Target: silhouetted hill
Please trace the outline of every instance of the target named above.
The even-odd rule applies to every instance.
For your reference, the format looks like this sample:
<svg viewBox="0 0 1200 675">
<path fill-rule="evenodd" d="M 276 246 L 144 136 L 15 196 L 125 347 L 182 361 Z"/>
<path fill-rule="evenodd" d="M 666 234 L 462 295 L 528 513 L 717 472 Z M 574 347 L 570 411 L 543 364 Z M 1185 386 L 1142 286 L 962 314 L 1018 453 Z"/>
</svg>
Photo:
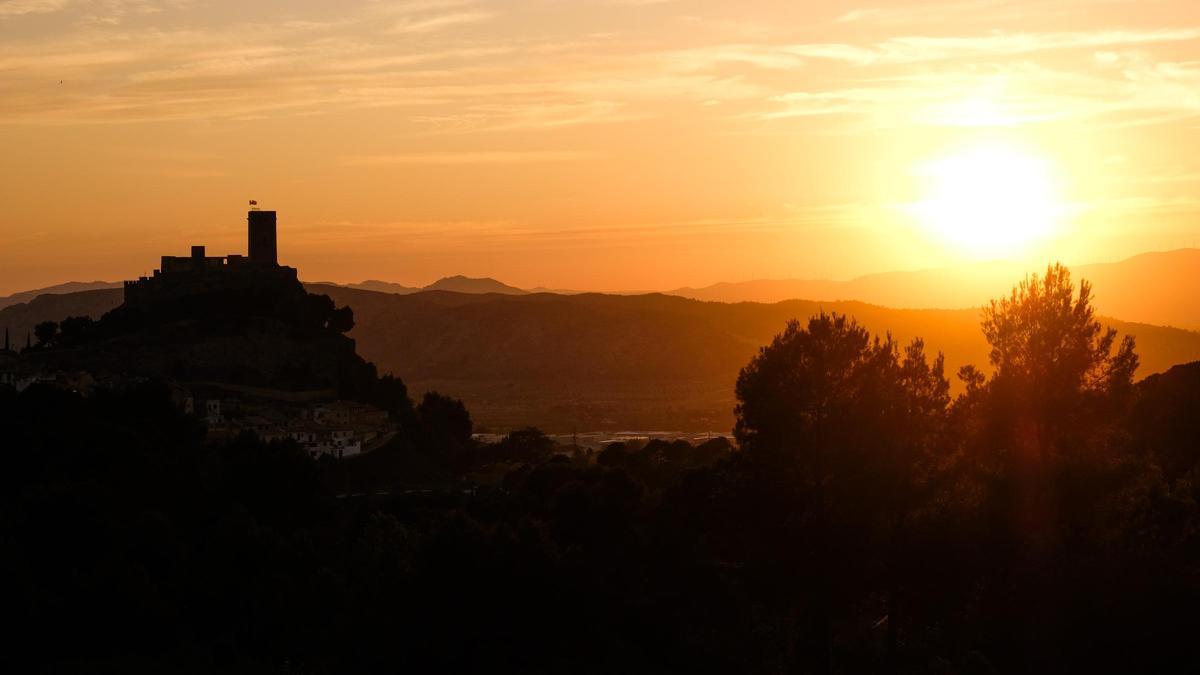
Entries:
<svg viewBox="0 0 1200 675">
<path fill-rule="evenodd" d="M 261 282 L 249 287 L 222 287 L 134 305 L 120 304 L 122 289 L 89 291 L 73 294 L 40 296 L 32 302 L 0 310 L 0 321 L 19 317 L 25 324 L 82 316 L 92 317 L 93 321 L 66 326 L 46 344 L 23 354 L 18 366 L 21 370 L 86 371 L 96 376 L 134 376 L 229 383 L 295 390 L 334 390 L 352 392 L 375 381 L 375 369 L 356 355 L 354 341 L 343 334 L 353 323 L 351 312 L 337 309 L 329 298 L 307 293 L 298 280 L 266 275 Z"/>
<path fill-rule="evenodd" d="M 72 281 L 44 288 L 20 292 L 7 296 L 0 296 L 0 309 L 16 304 L 29 302 L 41 295 L 48 294 L 66 294 L 92 290 L 122 288 L 122 282 L 93 281 L 89 282 L 78 282 Z"/>
<path fill-rule="evenodd" d="M 362 282 L 353 284 L 345 284 L 344 286 L 355 289 L 397 294 L 409 294 L 419 292 L 423 289 L 416 287 L 409 287 L 401 284 L 376 280 L 367 280 Z"/>
<path fill-rule="evenodd" d="M 789 299 L 808 298 L 827 301 L 856 300 L 896 308 L 962 308 L 982 306 L 990 299 L 1007 294 L 1014 282 L 1028 272 L 1041 272 L 1009 263 L 993 262 L 972 265 L 968 267 L 874 274 L 845 281 L 787 279 L 715 284 L 702 288 L 679 288 L 669 294 L 701 300 L 725 302 L 776 302 Z M 1157 325 L 1171 325 L 1191 329 L 1200 328 L 1200 295 L 1189 289 L 1200 288 L 1200 249 L 1181 249 L 1173 251 L 1141 254 L 1119 262 L 1083 265 L 1072 267 L 1073 277 L 1092 281 L 1097 309 L 1105 314 Z"/>
<path fill-rule="evenodd" d="M 508 285 L 491 278 L 472 278 L 459 275 L 445 277 L 427 286 L 422 290 L 431 291 L 447 291 L 459 293 L 480 294 L 494 293 L 516 295 L 526 294 L 527 291 Z"/>
<path fill-rule="evenodd" d="M 1158 456 L 1163 471 L 1167 480 L 1174 480 L 1200 464 L 1200 424 L 1200 361 L 1172 367 L 1165 372 L 1149 376 L 1139 384 L 1139 396 L 1130 417 L 1130 429 L 1134 448 L 1147 456 Z"/>
</svg>

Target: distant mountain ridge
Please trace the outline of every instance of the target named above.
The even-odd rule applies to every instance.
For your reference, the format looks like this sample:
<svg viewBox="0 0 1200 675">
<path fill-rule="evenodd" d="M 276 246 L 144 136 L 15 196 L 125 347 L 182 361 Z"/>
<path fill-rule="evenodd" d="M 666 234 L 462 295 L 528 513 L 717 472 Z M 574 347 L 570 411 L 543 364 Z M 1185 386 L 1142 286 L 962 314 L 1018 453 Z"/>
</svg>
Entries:
<svg viewBox="0 0 1200 675">
<path fill-rule="evenodd" d="M 773 303 L 791 299 L 805 299 L 823 301 L 859 301 L 895 308 L 930 309 L 958 309 L 983 306 L 991 299 L 1008 295 L 1014 283 L 1029 273 L 1041 273 L 1044 269 L 1029 269 L 1012 263 L 990 262 L 967 267 L 872 274 L 845 281 L 788 279 L 717 283 L 703 288 L 686 287 L 672 290 L 668 294 L 704 301 Z M 1143 253 L 1118 262 L 1080 265 L 1071 268 L 1074 280 L 1085 279 L 1091 283 L 1097 311 L 1126 320 L 1200 330 L 1200 294 L 1193 289 L 1200 288 L 1200 249 L 1179 249 L 1175 251 Z"/>
<path fill-rule="evenodd" d="M 798 299 L 831 302 L 856 301 L 899 309 L 963 309 L 984 306 L 989 300 L 1007 295 L 1015 283 L 1030 273 L 1042 273 L 1044 269 L 1003 262 L 983 262 L 957 268 L 886 272 L 867 275 L 844 281 L 821 279 L 787 279 L 723 282 L 700 288 L 684 287 L 664 292 L 668 294 L 703 301 L 772 303 Z M 1098 312 L 1135 322 L 1200 330 L 1200 294 L 1189 289 L 1200 288 L 1200 249 L 1181 249 L 1170 251 L 1144 253 L 1116 262 L 1072 266 L 1073 277 L 1091 282 Z M 471 278 L 459 275 L 445 278 L 421 288 L 375 280 L 338 286 L 403 295 L 434 290 L 474 294 L 497 293 L 516 295 L 535 293 L 578 295 L 587 291 L 540 287 L 521 289 L 490 278 Z M 644 295 L 646 291 L 610 293 L 614 295 Z"/>
<path fill-rule="evenodd" d="M 97 320 L 107 312 L 121 305 L 123 301 L 123 288 L 100 288 L 99 289 L 62 293 L 40 293 L 29 301 L 16 303 L 0 309 L 0 330 L 8 330 L 13 344 L 18 347 L 24 346 L 27 335 L 31 334 L 37 323 L 48 320 L 60 321 L 69 316 L 89 316 Z"/>
<path fill-rule="evenodd" d="M 423 288 L 405 286 L 399 283 L 389 282 L 378 280 L 367 280 L 362 282 L 351 284 L 332 284 L 363 290 L 396 294 L 407 294 L 420 292 Z"/>
<path fill-rule="evenodd" d="M 472 278 L 460 275 L 445 277 L 423 288 L 424 291 L 447 291 L 459 293 L 478 294 L 498 293 L 508 295 L 525 295 L 528 291 L 508 285 L 491 278 Z"/>
<path fill-rule="evenodd" d="M 5 296 L 0 296 L 0 309 L 17 304 L 30 302 L 40 295 L 50 294 L 57 295 L 102 289 L 121 288 L 123 282 L 96 281 L 88 282 L 72 281 L 43 288 L 24 291 Z"/>
<path fill-rule="evenodd" d="M 1028 273 L 1045 271 L 1005 262 L 985 262 L 963 267 L 870 274 L 845 281 L 821 279 L 784 279 L 723 282 L 700 288 L 682 287 L 664 293 L 702 301 L 771 303 L 795 299 L 830 302 L 857 301 L 900 309 L 961 309 L 983 306 L 991 299 L 1008 295 L 1014 284 Z M 1098 311 L 1104 314 L 1142 323 L 1200 330 L 1200 281 L 1200 249 L 1180 249 L 1171 251 L 1144 253 L 1116 262 L 1072 266 L 1073 278 L 1091 281 Z M 587 291 L 541 287 L 522 289 L 489 277 L 475 278 L 455 274 L 421 287 L 373 279 L 351 284 L 320 281 L 306 283 L 401 295 L 408 295 L 428 291 L 448 291 L 460 293 L 520 295 L 534 293 L 578 295 Z M 0 297 L 0 309 L 31 300 L 41 294 L 61 294 L 94 289 L 120 288 L 121 282 L 72 282 Z M 647 291 L 622 291 L 609 295 L 644 295 Z"/>
<path fill-rule="evenodd" d="M 461 293 L 478 294 L 496 293 L 512 295 L 525 294 L 531 292 L 504 283 L 490 277 L 474 278 L 461 275 L 455 275 L 442 278 L 424 287 L 415 287 L 374 279 L 356 283 L 345 284 L 321 281 L 308 283 L 317 285 L 334 286 L 399 295 L 407 295 L 427 291 L 441 290 Z"/>
</svg>

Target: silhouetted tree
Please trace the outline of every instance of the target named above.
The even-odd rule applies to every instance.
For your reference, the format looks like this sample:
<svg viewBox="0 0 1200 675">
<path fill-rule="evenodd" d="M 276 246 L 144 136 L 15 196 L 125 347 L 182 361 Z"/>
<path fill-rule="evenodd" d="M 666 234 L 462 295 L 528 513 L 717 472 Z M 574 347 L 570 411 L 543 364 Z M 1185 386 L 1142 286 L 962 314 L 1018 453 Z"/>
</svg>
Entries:
<svg viewBox="0 0 1200 675">
<path fill-rule="evenodd" d="M 813 668 L 821 673 L 830 670 L 835 599 L 847 585 L 878 583 L 889 597 L 888 622 L 893 625 L 899 581 L 893 574 L 872 582 L 866 577 L 873 572 L 860 566 L 867 555 L 899 566 L 900 540 L 910 513 L 919 506 L 938 461 L 938 439 L 949 398 L 940 355 L 930 366 L 918 339 L 900 356 L 894 340 L 875 338 L 846 316 L 820 314 L 803 326 L 795 320 L 743 369 L 737 381 L 736 435 L 751 462 L 760 467 L 757 474 L 765 492 L 780 492 L 779 502 L 789 513 L 778 516 L 797 525 L 783 536 L 803 539 L 798 575 L 812 575 L 806 596 L 811 604 Z"/>
<path fill-rule="evenodd" d="M 989 360 L 994 370 L 989 379 L 972 367 L 960 371 L 968 390 L 955 404 L 955 422 L 962 451 L 962 493 L 973 497 L 955 506 L 977 525 L 973 548 L 977 575 L 992 581 L 981 594 L 984 615 L 997 622 L 991 629 L 999 654 L 1018 670 L 1044 670 L 1061 666 L 1064 646 L 1082 626 L 1092 622 L 1086 613 L 1074 616 L 1083 598 L 1093 595 L 1116 563 L 1101 545 L 1110 526 L 1100 514 L 1124 511 L 1119 485 L 1144 472 L 1122 457 L 1123 432 L 1118 426 L 1134 394 L 1132 382 L 1138 363 L 1132 336 L 1119 341 L 1115 329 L 1105 328 L 1095 316 L 1089 283 L 1082 281 L 1076 289 L 1066 268 L 1055 263 L 1042 276 L 1032 275 L 1020 283 L 1007 298 L 992 302 L 983 312 L 982 330 L 990 346 Z"/>
<path fill-rule="evenodd" d="M 419 428 L 420 444 L 426 452 L 434 454 L 453 464 L 460 464 L 471 446 L 473 427 L 470 415 L 462 401 L 431 391 L 425 394 L 416 409 L 416 417 Z"/>
<path fill-rule="evenodd" d="M 1132 408 L 1128 427 L 1134 452 L 1157 465 L 1163 473 L 1164 480 L 1171 482 L 1190 476 L 1200 477 L 1200 398 L 1196 393 L 1200 388 L 1200 361 L 1189 364 L 1176 366 L 1167 372 L 1150 376 L 1139 384 L 1139 394 Z"/>
<path fill-rule="evenodd" d="M 553 453 L 556 444 L 540 430 L 535 427 L 527 427 L 510 432 L 500 441 L 484 451 L 484 459 L 498 461 L 520 462 L 535 463 L 549 459 Z"/>
<path fill-rule="evenodd" d="M 65 343 L 70 344 L 78 343 L 87 339 L 94 327 L 95 323 L 89 316 L 74 316 L 63 319 L 59 327 L 61 340 Z"/>
<path fill-rule="evenodd" d="M 630 452 L 625 442 L 613 442 L 605 445 L 602 450 L 598 453 L 596 460 L 600 466 L 612 468 L 622 467 L 626 466 Z"/>
<path fill-rule="evenodd" d="M 697 464 L 706 465 L 729 456 L 734 451 L 734 447 L 726 437 L 722 436 L 718 436 L 708 440 L 695 447 L 693 455 Z"/>
<path fill-rule="evenodd" d="M 414 413 L 413 403 L 409 397 L 407 387 L 400 378 L 387 374 L 370 381 L 368 385 L 367 401 L 388 412 L 392 420 L 407 428 L 412 424 Z"/>
<path fill-rule="evenodd" d="M 346 333 L 354 327 L 354 321 L 353 310 L 348 306 L 338 308 L 328 295 L 307 293 L 301 296 L 296 296 L 302 301 L 297 317 L 292 318 L 293 322 L 300 327 L 334 331 L 340 333 Z"/>
<path fill-rule="evenodd" d="M 38 346 L 47 346 L 53 341 L 58 332 L 59 327 L 58 322 L 52 321 L 44 321 L 36 325 L 34 329 L 34 334 L 37 340 Z"/>
<path fill-rule="evenodd" d="M 1013 402 L 1020 400 L 1027 434 L 1026 440 L 1040 456 L 1061 450 L 1061 432 L 1073 424 L 1086 423 L 1086 414 L 1101 411 L 1111 414 L 1113 398 L 1128 395 L 1138 363 L 1133 336 L 1126 336 L 1117 344 L 1117 330 L 1103 327 L 1095 317 L 1089 282 L 1082 280 L 1076 295 L 1068 270 L 1059 263 L 1048 267 L 1044 277 L 1032 275 L 1015 287 L 1009 297 L 991 303 L 983 312 L 982 330 L 990 346 L 989 361 L 995 370 L 992 385 L 1005 391 Z"/>
<path fill-rule="evenodd" d="M 1044 277 L 1032 275 L 1015 287 L 1009 297 L 991 303 L 983 312 L 982 330 L 990 346 L 989 359 L 995 373 L 985 382 L 976 369 L 963 370 L 968 386 L 967 395 L 956 405 L 964 411 L 964 423 L 974 419 L 974 427 L 964 430 L 964 440 L 978 466 L 992 480 L 1007 481 L 1007 487 L 993 486 L 1010 494 L 1021 522 L 1015 527 L 1049 547 L 1058 536 L 1059 505 L 1064 504 L 1059 492 L 1086 472 L 1096 471 L 1110 461 L 1116 449 L 1105 429 L 1110 429 L 1130 402 L 1133 376 L 1138 364 L 1133 336 L 1127 336 L 1118 343 L 1116 330 L 1103 327 L 1095 317 L 1089 284 L 1082 280 L 1076 292 L 1067 269 L 1057 264 L 1049 266 Z"/>
</svg>

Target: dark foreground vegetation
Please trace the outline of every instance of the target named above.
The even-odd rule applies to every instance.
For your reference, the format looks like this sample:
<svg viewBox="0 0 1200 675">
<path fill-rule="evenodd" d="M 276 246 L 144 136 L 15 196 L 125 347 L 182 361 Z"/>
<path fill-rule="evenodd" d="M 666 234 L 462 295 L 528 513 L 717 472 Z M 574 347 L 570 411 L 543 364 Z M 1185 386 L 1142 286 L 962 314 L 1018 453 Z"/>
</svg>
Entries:
<svg viewBox="0 0 1200 675">
<path fill-rule="evenodd" d="M 390 408 L 404 430 L 390 447 L 354 460 L 313 463 L 296 447 L 244 438 L 223 446 L 206 445 L 199 425 L 172 407 L 164 389 L 151 384 L 83 397 L 48 387 L 0 393 L 6 469 L 0 474 L 0 574 L 8 622 L 0 662 L 4 672 L 382 673 L 387 672 L 937 672 L 1196 672 L 1195 609 L 1200 601 L 1200 363 L 1134 383 L 1135 345 L 1102 328 L 1093 317 L 1087 285 L 1075 293 L 1064 270 L 1051 268 L 984 312 L 992 374 L 964 367 L 966 394 L 953 399 L 940 357 L 930 358 L 919 341 L 901 346 L 839 315 L 792 323 L 743 370 L 737 382 L 737 444 L 617 446 L 568 458 L 536 430 L 525 429 L 490 447 L 472 444 L 470 415 L 458 401 L 435 395 Z M 508 467 L 495 483 L 470 477 Z"/>
</svg>

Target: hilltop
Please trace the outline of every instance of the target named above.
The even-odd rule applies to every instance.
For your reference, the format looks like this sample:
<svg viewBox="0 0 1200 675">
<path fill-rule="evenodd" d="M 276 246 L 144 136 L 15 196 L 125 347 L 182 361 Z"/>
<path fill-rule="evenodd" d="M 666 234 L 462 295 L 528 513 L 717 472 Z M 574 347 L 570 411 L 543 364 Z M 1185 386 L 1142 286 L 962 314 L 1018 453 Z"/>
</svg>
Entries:
<svg viewBox="0 0 1200 675">
<path fill-rule="evenodd" d="M 24 354 L 19 365 L 25 370 L 86 371 L 96 376 L 145 377 L 195 381 L 210 381 L 294 390 L 351 390 L 360 382 L 373 379 L 375 370 L 356 354 L 354 341 L 343 334 L 354 324 L 350 310 L 336 308 L 330 299 L 309 293 L 295 280 L 247 288 L 216 289 L 143 306 L 122 304 L 104 313 L 121 290 L 100 290 L 71 294 L 40 296 L 32 302 L 0 310 L 5 317 L 22 314 L 25 322 L 97 315 L 98 320 L 62 324 L 62 330 L 47 344 Z"/>
</svg>

